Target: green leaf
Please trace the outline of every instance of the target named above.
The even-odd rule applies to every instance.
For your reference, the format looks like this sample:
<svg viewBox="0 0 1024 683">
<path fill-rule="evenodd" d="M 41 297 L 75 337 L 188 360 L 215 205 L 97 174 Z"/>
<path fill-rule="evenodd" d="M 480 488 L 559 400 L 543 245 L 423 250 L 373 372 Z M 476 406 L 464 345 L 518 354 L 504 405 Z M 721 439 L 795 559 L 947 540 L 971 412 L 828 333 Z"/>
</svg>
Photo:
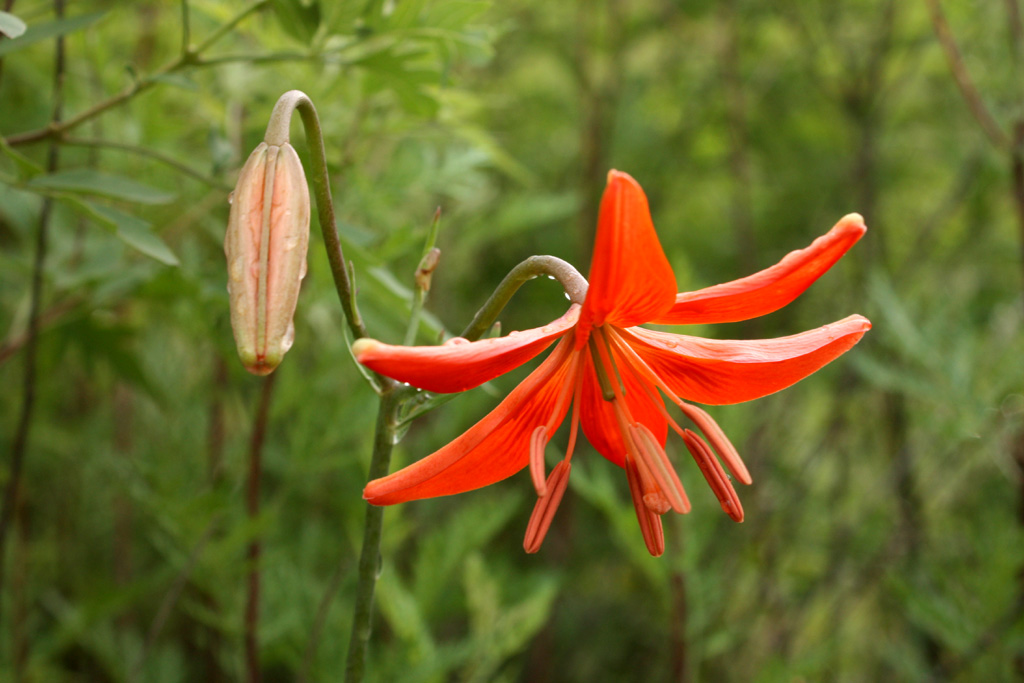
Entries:
<svg viewBox="0 0 1024 683">
<path fill-rule="evenodd" d="M 0 41 L 0 57 L 23 48 L 31 44 L 80 30 L 92 24 L 102 17 L 106 13 L 101 11 L 34 25 L 30 27 L 19 37 L 10 40 Z"/>
<path fill-rule="evenodd" d="M 36 177 L 27 182 L 25 188 L 95 195 L 143 204 L 164 204 L 174 200 L 174 195 L 151 187 L 127 178 L 86 169 L 74 169 Z"/>
<path fill-rule="evenodd" d="M 17 38 L 25 33 L 27 27 L 23 21 L 14 15 L 0 10 L 0 33 L 12 39 Z"/>
<path fill-rule="evenodd" d="M 177 266 L 180 262 L 172 250 L 154 233 L 149 222 L 111 207 L 65 195 L 61 200 L 77 212 L 99 221 L 112 230 L 116 236 L 130 246 L 166 265 Z"/>
<path fill-rule="evenodd" d="M 271 5 L 281 27 L 290 35 L 301 43 L 309 45 L 315 36 L 321 22 L 320 5 L 294 0 L 271 0 Z"/>
<path fill-rule="evenodd" d="M 489 8 L 490 2 L 456 0 L 458 1 L 438 4 L 432 7 L 425 23 L 430 26 L 452 30 L 461 29 L 485 12 Z"/>
<path fill-rule="evenodd" d="M 160 237 L 153 233 L 151 223 L 108 206 L 93 204 L 87 204 L 95 215 L 115 228 L 117 237 L 132 247 L 166 265 L 177 266 L 180 262 L 174 253 Z"/>
<path fill-rule="evenodd" d="M 27 179 L 40 174 L 43 172 L 43 167 L 38 164 L 23 154 L 10 147 L 0 136 L 0 151 L 12 160 L 17 167 L 19 175 L 21 179 Z"/>
</svg>

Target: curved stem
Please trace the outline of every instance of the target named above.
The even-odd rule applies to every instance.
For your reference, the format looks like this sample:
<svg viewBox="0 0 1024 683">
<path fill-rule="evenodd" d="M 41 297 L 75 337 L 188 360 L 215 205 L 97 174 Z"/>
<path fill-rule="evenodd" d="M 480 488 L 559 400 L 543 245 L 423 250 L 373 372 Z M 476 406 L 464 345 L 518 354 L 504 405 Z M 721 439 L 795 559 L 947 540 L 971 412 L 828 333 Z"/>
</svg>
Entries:
<svg viewBox="0 0 1024 683">
<path fill-rule="evenodd" d="M 312 101 L 302 91 L 292 90 L 282 95 L 276 104 L 269 120 L 264 140 L 271 145 L 283 145 L 289 142 L 289 126 L 292 115 L 297 108 L 302 120 L 310 153 L 313 191 L 328 258 L 336 289 L 350 329 L 355 339 L 367 336 L 366 329 L 355 307 L 353 290 L 337 231 L 321 125 Z"/>
<path fill-rule="evenodd" d="M 472 341 L 478 339 L 491 327 L 498 315 L 522 284 L 541 275 L 547 275 L 560 282 L 571 303 L 582 304 L 586 296 L 588 284 L 581 274 L 570 264 L 556 257 L 545 255 L 529 257 L 518 265 L 505 277 L 485 304 L 478 312 L 461 336 Z"/>
<path fill-rule="evenodd" d="M 366 668 L 366 656 L 372 629 L 371 621 L 375 588 L 379 572 L 381 537 L 384 507 L 367 505 L 364 533 L 358 568 L 358 582 L 356 594 L 356 601 L 345 672 L 345 683 L 357 683 L 363 680 Z M 369 480 L 386 476 L 389 470 L 400 398 L 392 385 L 381 393 L 375 433 L 373 452 L 369 470 Z"/>
</svg>

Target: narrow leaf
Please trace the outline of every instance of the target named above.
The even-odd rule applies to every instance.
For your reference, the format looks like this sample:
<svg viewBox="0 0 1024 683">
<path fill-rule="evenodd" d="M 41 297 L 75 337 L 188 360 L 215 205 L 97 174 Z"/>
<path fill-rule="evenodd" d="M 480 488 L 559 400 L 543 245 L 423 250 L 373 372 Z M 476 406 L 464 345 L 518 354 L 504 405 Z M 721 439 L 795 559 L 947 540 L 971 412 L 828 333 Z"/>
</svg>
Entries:
<svg viewBox="0 0 1024 683">
<path fill-rule="evenodd" d="M 74 169 L 36 177 L 25 184 L 27 189 L 47 190 L 94 195 L 143 204 L 164 204 L 174 200 L 174 195 L 124 177 L 112 175 L 86 169 Z"/>
<path fill-rule="evenodd" d="M 106 13 L 101 11 L 34 25 L 28 28 L 18 37 L 11 40 L 0 41 L 0 57 L 16 51 L 34 43 L 77 31 L 89 26 L 102 17 Z"/>
<path fill-rule="evenodd" d="M 166 265 L 175 266 L 179 265 L 179 261 L 175 254 L 162 239 L 153 232 L 150 223 L 137 217 L 107 206 L 91 204 L 90 207 L 99 218 L 115 227 L 117 236 L 128 245 Z"/>
<path fill-rule="evenodd" d="M 93 218 L 112 229 L 116 236 L 130 246 L 166 265 L 176 266 L 180 263 L 177 257 L 161 238 L 154 233 L 149 222 L 111 207 L 66 196 L 61 198 L 66 204 L 78 212 Z"/>
</svg>

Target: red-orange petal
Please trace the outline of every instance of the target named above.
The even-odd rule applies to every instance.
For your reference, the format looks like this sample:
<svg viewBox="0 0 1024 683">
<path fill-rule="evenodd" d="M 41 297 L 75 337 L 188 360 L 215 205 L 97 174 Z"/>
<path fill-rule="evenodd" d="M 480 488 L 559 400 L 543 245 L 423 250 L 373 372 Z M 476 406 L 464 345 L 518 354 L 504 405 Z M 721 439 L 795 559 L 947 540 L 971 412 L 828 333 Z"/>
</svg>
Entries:
<svg viewBox="0 0 1024 683">
<path fill-rule="evenodd" d="M 620 332 L 638 354 L 678 397 L 700 403 L 718 405 L 743 402 L 764 396 L 785 388 L 813 373 L 854 346 L 872 325 L 861 315 L 852 315 L 842 320 L 804 333 L 775 339 L 742 341 L 706 339 L 636 328 Z"/>
<path fill-rule="evenodd" d="M 607 323 L 622 326 L 632 326 L 647 322 L 664 314 L 672 307 L 677 289 L 674 274 L 661 246 L 652 222 L 646 196 L 638 183 L 628 174 L 612 170 L 601 202 L 595 244 L 589 276 L 589 287 L 581 316 L 578 345 L 581 346 L 591 326 Z"/>
<path fill-rule="evenodd" d="M 585 364 L 581 398 L 580 419 L 586 437 L 598 452 L 613 463 L 624 467 L 626 448 L 612 402 L 604 400 L 593 366 L 593 359 L 588 353 L 584 360 Z M 662 401 L 656 390 L 649 394 L 642 389 L 638 379 L 622 365 L 619 373 L 626 391 L 624 401 L 633 420 L 646 426 L 655 440 L 661 445 L 665 444 L 668 430 L 663 403 L 659 406 L 652 401 Z M 617 365 L 627 363 L 614 351 L 612 355 Z M 613 375 L 611 381 L 618 381 Z"/>
<path fill-rule="evenodd" d="M 578 320 L 580 307 L 574 304 L 564 316 L 545 326 L 511 334 L 504 337 L 470 342 L 458 337 L 438 346 L 393 346 L 371 339 L 359 339 L 353 345 L 353 353 L 360 363 L 381 374 L 432 392 L 449 393 L 468 390 L 518 367 L 541 353 L 556 337 L 570 329 Z"/>
<path fill-rule="evenodd" d="M 562 385 L 567 379 L 570 364 L 566 362 L 571 351 L 572 339 L 567 337 L 543 363 L 506 397 L 498 407 L 466 432 L 440 450 L 393 474 L 370 482 L 364 489 L 364 498 L 374 505 L 388 505 L 417 499 L 455 494 L 489 485 L 513 475 L 527 465 L 529 460 L 529 441 L 535 428 L 548 422 L 556 406 Z M 555 421 L 556 426 L 564 417 L 567 404 Z"/>
<path fill-rule="evenodd" d="M 862 217 L 856 213 L 845 216 L 827 233 L 817 239 L 807 248 L 791 252 L 774 266 L 744 278 L 692 292 L 678 293 L 674 306 L 665 314 L 651 321 L 662 324 L 686 324 L 736 322 L 762 316 L 777 310 L 791 302 L 823 274 L 859 240 L 866 230 Z"/>
</svg>

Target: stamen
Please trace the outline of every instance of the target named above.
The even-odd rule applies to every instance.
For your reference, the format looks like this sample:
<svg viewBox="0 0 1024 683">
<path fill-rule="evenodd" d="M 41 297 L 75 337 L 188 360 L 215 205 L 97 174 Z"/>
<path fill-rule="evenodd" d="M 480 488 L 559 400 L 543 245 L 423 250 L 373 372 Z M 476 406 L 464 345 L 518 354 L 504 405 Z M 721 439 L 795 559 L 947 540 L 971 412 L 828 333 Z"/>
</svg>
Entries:
<svg viewBox="0 0 1024 683">
<path fill-rule="evenodd" d="M 667 411 L 661 398 L 651 387 L 651 383 L 645 380 L 646 376 L 635 366 L 633 362 L 627 362 L 625 365 L 645 394 L 660 413 L 666 420 L 668 425 L 679 435 L 683 436 L 683 428 L 679 426 Z M 633 352 L 634 359 L 643 365 L 643 361 Z M 670 400 L 678 401 L 671 393 L 667 392 Z M 626 344 L 620 339 L 618 344 Z"/>
<path fill-rule="evenodd" d="M 628 484 L 641 531 L 647 548 L 651 555 L 655 557 L 661 556 L 664 551 L 664 535 L 660 516 L 649 509 L 645 503 L 639 472 L 633 459 L 627 456 L 625 461 Z"/>
<path fill-rule="evenodd" d="M 742 522 L 744 518 L 743 508 L 735 490 L 718 460 L 712 452 L 710 446 L 694 432 L 686 429 L 683 436 L 685 444 L 697 463 L 709 485 L 719 501 L 724 511 L 736 522 Z"/>
<path fill-rule="evenodd" d="M 688 513 L 691 508 L 690 504 L 679 478 L 662 446 L 648 428 L 641 423 L 635 423 L 629 426 L 629 435 L 633 440 L 636 447 L 636 454 L 651 473 L 657 484 L 660 491 L 669 501 L 673 510 L 681 514 Z"/>
<path fill-rule="evenodd" d="M 599 328 L 595 328 L 594 333 L 600 338 L 609 359 L 613 358 L 611 351 L 611 347 L 609 339 L 607 335 L 602 333 L 603 327 Z M 626 395 L 626 389 L 617 365 L 612 360 L 611 365 L 617 380 L 620 391 L 622 395 Z"/>
<path fill-rule="evenodd" d="M 615 398 L 615 392 L 601 358 L 593 334 L 588 341 L 588 345 L 592 358 L 594 368 L 603 397 L 605 401 L 613 401 Z"/>
<path fill-rule="evenodd" d="M 568 460 L 562 460 L 553 469 L 546 482 L 548 494 L 538 498 L 528 524 L 524 540 L 524 548 L 527 553 L 536 553 L 542 545 L 567 486 L 571 465 Z"/>
<path fill-rule="evenodd" d="M 672 402 L 679 403 L 681 399 L 675 394 L 665 381 L 660 378 L 640 356 L 632 346 L 627 338 L 629 334 L 623 330 L 614 328 L 608 328 L 608 333 L 612 338 L 618 350 L 631 361 L 631 365 L 635 371 L 641 373 L 646 380 L 651 384 L 658 387 Z"/>
<path fill-rule="evenodd" d="M 583 382 L 583 364 L 582 357 L 577 354 L 578 361 L 575 369 L 576 373 L 574 381 L 575 387 L 573 398 L 573 405 L 572 414 L 570 420 L 570 433 L 565 458 L 568 462 L 571 460 L 578 434 L 579 420 Z"/>
<path fill-rule="evenodd" d="M 547 493 L 547 486 L 545 480 L 545 467 L 544 460 L 545 450 L 547 443 L 547 428 L 543 425 L 537 427 L 533 432 L 530 439 L 530 458 L 529 463 L 532 480 L 538 496 L 543 498 Z"/>
<path fill-rule="evenodd" d="M 707 412 L 694 405 L 679 401 L 678 405 L 685 415 L 697 425 L 733 474 L 741 483 L 749 485 L 753 482 L 750 474 L 735 448 L 720 427 Z"/>
<path fill-rule="evenodd" d="M 659 490 L 652 493 L 644 494 L 643 499 L 644 505 L 652 512 L 658 515 L 663 515 L 673 508 L 666 495 Z"/>
</svg>

